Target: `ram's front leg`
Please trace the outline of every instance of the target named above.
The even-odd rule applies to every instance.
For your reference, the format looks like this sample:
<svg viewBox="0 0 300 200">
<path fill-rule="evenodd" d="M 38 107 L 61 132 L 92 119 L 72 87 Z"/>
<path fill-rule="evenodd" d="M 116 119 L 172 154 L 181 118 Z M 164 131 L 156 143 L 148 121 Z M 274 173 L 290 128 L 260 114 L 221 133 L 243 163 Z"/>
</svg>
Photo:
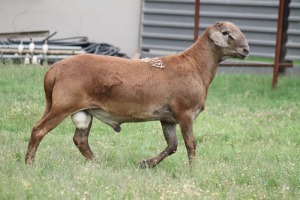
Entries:
<svg viewBox="0 0 300 200">
<path fill-rule="evenodd" d="M 178 144 L 176 133 L 176 124 L 167 123 L 165 122 L 161 122 L 162 127 L 164 136 L 166 140 L 167 144 L 167 146 L 159 155 L 148 160 L 142 160 L 140 163 L 140 167 L 143 168 L 155 167 L 158 164 L 165 158 L 170 155 L 176 152 Z"/>
<path fill-rule="evenodd" d="M 178 121 L 185 144 L 187 151 L 189 161 L 190 165 L 195 159 L 196 153 L 196 145 L 194 136 L 193 131 L 193 118 L 194 120 L 193 114 L 186 113 L 182 115 L 181 116 Z"/>
</svg>

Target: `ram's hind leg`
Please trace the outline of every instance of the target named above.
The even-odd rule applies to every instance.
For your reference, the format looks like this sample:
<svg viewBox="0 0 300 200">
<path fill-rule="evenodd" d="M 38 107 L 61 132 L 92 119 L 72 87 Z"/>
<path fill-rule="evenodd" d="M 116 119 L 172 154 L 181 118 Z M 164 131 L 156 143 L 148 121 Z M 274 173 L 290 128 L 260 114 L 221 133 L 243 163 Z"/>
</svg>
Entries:
<svg viewBox="0 0 300 200">
<path fill-rule="evenodd" d="M 176 124 L 172 124 L 164 122 L 161 122 L 163 133 L 167 143 L 167 147 L 157 156 L 148 160 L 144 160 L 140 162 L 140 167 L 143 168 L 154 167 L 158 164 L 165 158 L 170 155 L 176 152 L 178 144 L 176 133 Z"/>
<path fill-rule="evenodd" d="M 34 160 L 36 153 L 38 147 L 41 141 L 47 133 L 51 131 L 53 129 L 66 118 L 69 114 L 65 112 L 63 114 L 59 111 L 51 109 L 48 114 L 45 114 L 41 120 L 36 123 L 32 130 L 31 135 L 29 142 L 27 151 L 25 157 L 25 162 L 26 164 L 30 164 L 34 162 Z"/>
<path fill-rule="evenodd" d="M 72 115 L 72 119 L 75 125 L 76 125 L 76 129 L 74 135 L 73 140 L 75 144 L 81 153 L 87 160 L 91 160 L 94 159 L 94 155 L 90 148 L 88 141 L 88 138 L 89 134 L 92 124 L 92 116 L 88 113 L 84 111 L 80 111 Z"/>
</svg>

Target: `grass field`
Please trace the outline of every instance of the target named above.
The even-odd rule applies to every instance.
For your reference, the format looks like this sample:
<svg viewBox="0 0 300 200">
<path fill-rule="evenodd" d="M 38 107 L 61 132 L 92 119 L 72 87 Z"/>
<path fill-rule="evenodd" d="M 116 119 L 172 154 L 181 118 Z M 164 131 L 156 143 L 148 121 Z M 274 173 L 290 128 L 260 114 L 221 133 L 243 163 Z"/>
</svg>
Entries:
<svg viewBox="0 0 300 200">
<path fill-rule="evenodd" d="M 169 157 L 154 169 L 139 169 L 137 163 L 141 159 L 152 157 L 164 148 L 165 144 L 159 122 L 123 124 L 121 133 L 117 134 L 109 127 L 98 121 L 94 121 L 89 143 L 97 158 L 96 162 L 86 162 L 73 143 L 72 139 L 75 128 L 69 118 L 44 138 L 38 150 L 35 165 L 25 167 L 24 156 L 33 124 L 41 117 L 44 107 L 43 78 L 46 68 L 33 66 L 20 66 L 2 65 L 0 69 L 0 191 L 0 199 L 159 199 L 300 199 L 300 77 L 280 77 L 277 91 L 271 89 L 272 75 L 235 75 L 221 74 L 217 75 L 210 88 L 205 110 L 194 123 L 194 131 L 197 143 L 197 161 L 190 169 L 184 144 L 178 128 L 179 147 L 177 153 Z"/>
</svg>

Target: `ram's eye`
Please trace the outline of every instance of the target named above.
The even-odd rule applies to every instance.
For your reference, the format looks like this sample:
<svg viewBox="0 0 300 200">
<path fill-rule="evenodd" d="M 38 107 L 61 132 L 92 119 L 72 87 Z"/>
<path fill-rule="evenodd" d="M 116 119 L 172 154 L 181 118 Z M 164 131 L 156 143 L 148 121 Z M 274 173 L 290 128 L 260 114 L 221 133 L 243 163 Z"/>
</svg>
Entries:
<svg viewBox="0 0 300 200">
<path fill-rule="evenodd" d="M 229 36 L 230 39 L 234 40 L 234 38 L 230 32 L 226 31 L 225 31 L 221 33 L 225 36 Z"/>
<path fill-rule="evenodd" d="M 229 32 L 225 31 L 221 33 L 224 35 L 224 36 L 229 34 L 227 33 Z"/>
</svg>

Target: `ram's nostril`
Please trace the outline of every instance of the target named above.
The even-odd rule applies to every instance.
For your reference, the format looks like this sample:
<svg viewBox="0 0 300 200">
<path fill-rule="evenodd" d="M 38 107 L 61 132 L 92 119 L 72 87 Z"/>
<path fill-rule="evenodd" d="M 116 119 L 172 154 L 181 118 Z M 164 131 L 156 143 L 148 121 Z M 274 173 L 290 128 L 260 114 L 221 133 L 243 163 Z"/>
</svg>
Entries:
<svg viewBox="0 0 300 200">
<path fill-rule="evenodd" d="M 245 53 L 249 53 L 249 50 L 244 48 L 243 50 Z"/>
</svg>

